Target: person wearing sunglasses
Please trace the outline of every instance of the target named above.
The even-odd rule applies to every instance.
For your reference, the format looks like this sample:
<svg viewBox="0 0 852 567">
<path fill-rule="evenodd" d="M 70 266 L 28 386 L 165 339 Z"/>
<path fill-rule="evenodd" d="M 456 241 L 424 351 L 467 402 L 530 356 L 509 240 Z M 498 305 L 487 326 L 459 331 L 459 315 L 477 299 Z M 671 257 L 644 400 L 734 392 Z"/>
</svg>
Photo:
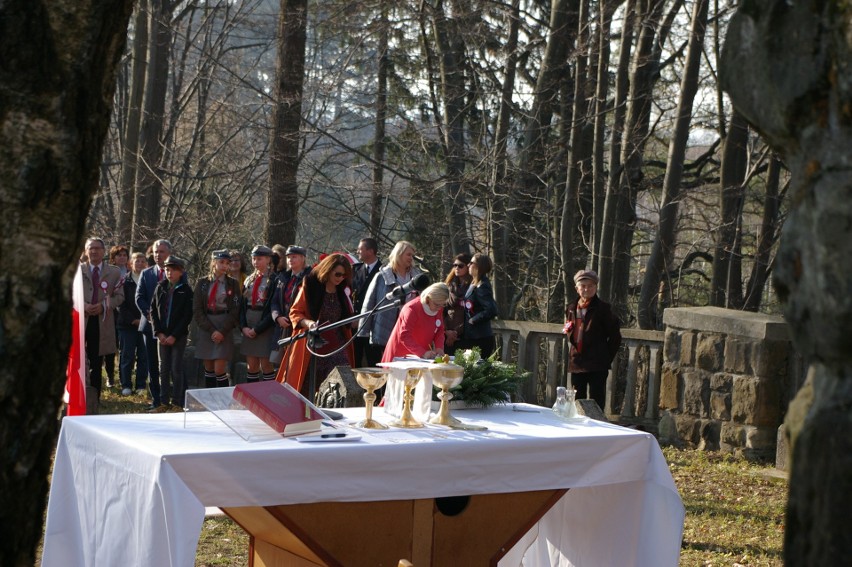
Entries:
<svg viewBox="0 0 852 567">
<path fill-rule="evenodd" d="M 289 313 L 294 336 L 306 331 L 326 326 L 352 316 L 354 312 L 351 296 L 352 266 L 348 258 L 341 254 L 330 254 L 320 261 L 304 279 L 295 301 Z M 312 357 L 315 352 L 315 389 L 336 366 L 354 366 L 354 350 L 351 343 L 341 349 L 350 339 L 352 330 L 348 324 L 343 326 L 321 332 L 310 348 L 307 339 L 295 340 L 288 345 L 289 353 L 284 355 L 287 364 L 282 363 L 276 379 L 280 382 L 285 381 L 313 401 L 316 392 L 305 392 L 307 374 Z"/>
<path fill-rule="evenodd" d="M 456 343 L 463 335 L 465 313 L 464 298 L 472 279 L 468 265 L 471 260 L 471 255 L 467 253 L 462 253 L 455 256 L 450 272 L 444 280 L 449 290 L 450 294 L 444 313 L 445 331 L 445 354 L 454 355 L 456 348 Z"/>
<path fill-rule="evenodd" d="M 456 344 L 456 350 L 478 347 L 482 358 L 488 358 L 496 349 L 496 342 L 490 320 L 498 316 L 498 308 L 494 298 L 493 291 L 488 275 L 492 270 L 493 264 L 489 256 L 478 253 L 472 257 L 468 267 L 472 280 L 463 298 L 465 317 L 463 336 Z"/>
</svg>

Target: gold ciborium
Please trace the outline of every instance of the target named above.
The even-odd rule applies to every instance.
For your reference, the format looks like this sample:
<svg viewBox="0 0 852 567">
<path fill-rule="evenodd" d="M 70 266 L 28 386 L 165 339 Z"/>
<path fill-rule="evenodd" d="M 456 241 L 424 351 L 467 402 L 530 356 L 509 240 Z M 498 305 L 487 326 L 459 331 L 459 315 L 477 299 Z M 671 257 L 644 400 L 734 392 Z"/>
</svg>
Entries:
<svg viewBox="0 0 852 567">
<path fill-rule="evenodd" d="M 449 407 L 449 401 L 453 398 L 453 394 L 449 390 L 459 385 L 463 378 L 464 367 L 453 364 L 432 364 L 428 368 L 432 375 L 433 385 L 440 387 L 441 391 L 437 394 L 441 402 L 439 412 L 429 420 L 430 423 L 447 426 L 460 423 L 457 419 L 453 418 L 450 414 Z"/>
<path fill-rule="evenodd" d="M 442 425 L 455 429 L 479 431 L 487 430 L 487 427 L 463 423 L 450 415 L 449 407 L 449 403 L 453 396 L 449 390 L 459 385 L 463 378 L 464 367 L 453 364 L 432 364 L 428 368 L 431 373 L 433 384 L 439 386 L 442 390 L 437 394 L 441 402 L 439 412 L 428 421 L 433 424 Z"/>
<path fill-rule="evenodd" d="M 366 391 L 363 397 L 365 402 L 366 412 L 366 418 L 354 425 L 357 427 L 367 429 L 386 429 L 389 427 L 371 418 L 376 397 L 375 390 L 384 386 L 391 370 L 378 367 L 368 367 L 366 368 L 357 368 L 353 369 L 358 383 Z"/>
<path fill-rule="evenodd" d="M 393 427 L 408 428 L 420 428 L 425 426 L 413 417 L 412 412 L 412 406 L 414 399 L 414 395 L 413 391 L 423 374 L 423 368 L 411 368 L 406 371 L 404 382 L 403 411 L 400 418 L 390 423 Z"/>
</svg>

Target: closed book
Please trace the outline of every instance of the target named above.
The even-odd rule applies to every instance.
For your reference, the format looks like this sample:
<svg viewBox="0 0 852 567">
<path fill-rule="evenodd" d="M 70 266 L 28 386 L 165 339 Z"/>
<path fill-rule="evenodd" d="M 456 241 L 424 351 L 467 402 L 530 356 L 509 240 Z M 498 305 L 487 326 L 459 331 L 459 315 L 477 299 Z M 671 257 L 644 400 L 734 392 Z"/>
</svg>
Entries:
<svg viewBox="0 0 852 567">
<path fill-rule="evenodd" d="M 263 381 L 236 385 L 233 394 L 234 399 L 276 431 L 286 436 L 319 431 L 324 417 L 302 396 L 293 388 L 275 381 Z"/>
</svg>

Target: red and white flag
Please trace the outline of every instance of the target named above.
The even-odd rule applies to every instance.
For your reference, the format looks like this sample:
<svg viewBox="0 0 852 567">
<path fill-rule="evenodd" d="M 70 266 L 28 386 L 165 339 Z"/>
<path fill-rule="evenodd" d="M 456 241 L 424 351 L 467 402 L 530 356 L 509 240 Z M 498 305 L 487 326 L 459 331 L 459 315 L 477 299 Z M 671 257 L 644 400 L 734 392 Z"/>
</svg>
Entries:
<svg viewBox="0 0 852 567">
<path fill-rule="evenodd" d="M 79 266 L 72 285 L 72 340 L 68 360 L 64 401 L 67 405 L 66 416 L 86 415 L 86 365 L 85 342 L 85 329 L 86 319 L 84 313 L 85 302 L 81 269 Z"/>
</svg>

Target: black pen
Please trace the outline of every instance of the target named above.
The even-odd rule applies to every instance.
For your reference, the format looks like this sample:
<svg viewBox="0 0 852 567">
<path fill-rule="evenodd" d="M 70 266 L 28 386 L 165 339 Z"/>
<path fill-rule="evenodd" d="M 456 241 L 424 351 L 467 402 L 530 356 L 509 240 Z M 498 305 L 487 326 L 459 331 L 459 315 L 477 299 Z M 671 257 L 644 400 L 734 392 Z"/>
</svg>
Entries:
<svg viewBox="0 0 852 567">
<path fill-rule="evenodd" d="M 324 434 L 321 434 L 320 437 L 323 438 L 339 438 L 344 437 L 348 434 L 344 433 L 328 433 Z"/>
</svg>

